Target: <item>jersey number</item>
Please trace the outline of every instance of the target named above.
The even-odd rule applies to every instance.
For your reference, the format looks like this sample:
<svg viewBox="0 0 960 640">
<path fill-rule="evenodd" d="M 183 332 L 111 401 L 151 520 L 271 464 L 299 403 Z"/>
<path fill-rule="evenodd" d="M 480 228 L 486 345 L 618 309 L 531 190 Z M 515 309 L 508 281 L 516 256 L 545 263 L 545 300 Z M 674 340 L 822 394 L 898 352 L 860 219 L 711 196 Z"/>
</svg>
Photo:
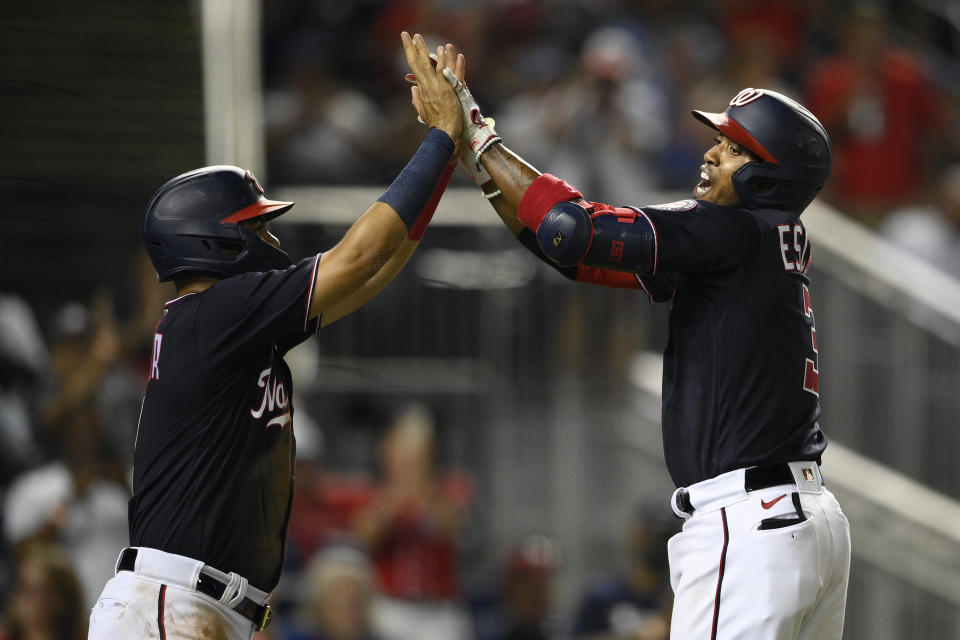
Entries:
<svg viewBox="0 0 960 640">
<path fill-rule="evenodd" d="M 819 397 L 818 348 L 814 317 L 812 308 L 810 295 L 808 287 L 804 284 L 802 286 L 804 313 L 810 320 L 811 339 L 814 359 L 805 358 L 805 369 L 803 389 Z"/>
</svg>

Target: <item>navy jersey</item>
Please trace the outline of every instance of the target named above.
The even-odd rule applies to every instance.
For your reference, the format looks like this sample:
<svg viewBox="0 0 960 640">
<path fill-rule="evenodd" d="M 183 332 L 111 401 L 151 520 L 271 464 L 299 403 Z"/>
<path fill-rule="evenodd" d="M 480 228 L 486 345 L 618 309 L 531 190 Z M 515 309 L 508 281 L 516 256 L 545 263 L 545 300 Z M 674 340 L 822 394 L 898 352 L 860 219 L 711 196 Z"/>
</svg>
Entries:
<svg viewBox="0 0 960 640">
<path fill-rule="evenodd" d="M 799 460 L 818 460 L 827 443 L 818 423 L 820 412 L 816 334 L 807 273 L 812 252 L 803 224 L 795 214 L 774 210 L 749 210 L 721 206 L 703 201 L 686 200 L 668 205 L 641 209 L 656 233 L 653 273 L 677 275 L 669 323 L 669 338 L 664 357 L 662 436 L 667 467 L 676 486 L 686 486 L 737 468 Z"/>
<path fill-rule="evenodd" d="M 317 331 L 320 318 L 307 319 L 319 259 L 317 255 L 285 270 L 242 274 L 221 280 L 203 292 L 188 294 L 168 303 L 155 333 L 153 360 L 142 407 L 134 458 L 133 496 L 128 504 L 131 545 L 150 547 L 200 560 L 223 571 L 239 573 L 261 590 L 270 591 L 279 580 L 291 507 L 295 448 L 291 375 L 282 355 Z"/>
</svg>

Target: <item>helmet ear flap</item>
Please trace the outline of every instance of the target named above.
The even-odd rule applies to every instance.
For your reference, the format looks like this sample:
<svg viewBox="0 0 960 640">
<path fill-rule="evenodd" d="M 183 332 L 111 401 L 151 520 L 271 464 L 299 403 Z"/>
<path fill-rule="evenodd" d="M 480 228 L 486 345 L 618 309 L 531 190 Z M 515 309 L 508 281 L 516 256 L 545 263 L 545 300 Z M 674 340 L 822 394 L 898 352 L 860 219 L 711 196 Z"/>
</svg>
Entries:
<svg viewBox="0 0 960 640">
<path fill-rule="evenodd" d="M 765 163 L 749 162 L 738 168 L 731 178 L 735 191 L 745 207 L 751 209 L 775 208 L 791 211 L 799 215 L 813 199 L 819 188 L 811 193 L 809 186 L 790 179 L 790 174 L 775 166 L 765 166 Z"/>
</svg>

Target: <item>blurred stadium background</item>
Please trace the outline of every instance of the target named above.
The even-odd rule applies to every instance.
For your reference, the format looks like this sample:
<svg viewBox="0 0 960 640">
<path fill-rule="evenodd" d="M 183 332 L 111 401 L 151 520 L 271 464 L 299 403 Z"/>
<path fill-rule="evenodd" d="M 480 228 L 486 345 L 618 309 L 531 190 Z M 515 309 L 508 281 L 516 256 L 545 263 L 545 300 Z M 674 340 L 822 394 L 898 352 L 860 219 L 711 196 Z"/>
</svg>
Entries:
<svg viewBox="0 0 960 640">
<path fill-rule="evenodd" d="M 95 599 L 127 534 L 124 501 L 144 363 L 154 322 L 172 291 L 157 285 L 140 249 L 139 222 L 149 195 L 171 176 L 205 164 L 234 163 L 254 170 L 273 198 L 297 200 L 297 206 L 275 226 L 286 250 L 297 259 L 329 247 L 392 179 L 423 135 L 410 108 L 398 35 L 402 29 L 424 33 L 432 45 L 452 40 L 467 56 L 470 87 L 511 146 L 541 170 L 563 175 L 597 200 L 639 204 L 671 201 L 690 192 L 709 133 L 688 116 L 690 107 L 718 110 L 743 86 L 774 87 L 810 105 L 834 137 L 837 166 L 829 188 L 804 216 L 814 245 L 812 287 L 821 353 L 823 426 L 831 441 L 823 471 L 851 521 L 854 550 L 845 638 L 960 638 L 960 185 L 960 4 L 950 0 L 880 2 L 540 0 L 212 0 L 36 1 L 0 7 L 0 224 L 0 489 L 4 497 L 0 592 L 9 628 L 19 617 L 18 553 L 37 539 L 66 549 L 85 591 L 83 607 Z M 543 618 L 547 638 L 582 637 L 573 629 L 585 592 L 600 574 L 625 571 L 635 559 L 626 535 L 639 516 L 655 523 L 672 490 L 659 447 L 659 366 L 668 310 L 629 292 L 573 286 L 524 253 L 464 176 L 457 175 L 417 256 L 382 295 L 293 354 L 304 479 L 321 485 L 314 522 L 300 523 L 278 598 L 281 619 L 304 605 L 310 555 L 331 541 L 352 543 L 349 510 L 382 481 L 377 448 L 385 429 L 412 405 L 435 430 L 437 465 L 454 484 L 464 519 L 458 539 L 458 594 L 474 613 L 499 586 L 521 541 L 533 539 L 552 582 Z"/>
</svg>

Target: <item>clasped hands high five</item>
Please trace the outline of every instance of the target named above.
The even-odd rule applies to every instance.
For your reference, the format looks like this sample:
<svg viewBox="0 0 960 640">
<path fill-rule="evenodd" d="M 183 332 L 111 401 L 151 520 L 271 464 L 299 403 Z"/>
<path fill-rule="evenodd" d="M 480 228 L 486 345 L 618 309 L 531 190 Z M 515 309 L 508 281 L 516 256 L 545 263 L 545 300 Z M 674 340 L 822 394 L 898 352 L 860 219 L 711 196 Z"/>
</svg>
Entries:
<svg viewBox="0 0 960 640">
<path fill-rule="evenodd" d="M 421 35 L 416 34 L 411 38 L 407 32 L 402 32 L 401 37 L 411 73 L 405 78 L 415 86 L 411 87 L 412 101 L 420 120 L 430 126 L 442 129 L 449 134 L 456 144 L 455 156 L 460 158 L 460 163 L 479 187 L 491 179 L 480 163 L 480 156 L 493 144 L 502 140 L 494 129 L 494 119 L 483 117 L 477 103 L 465 84 L 465 59 L 451 43 L 437 47 L 435 54 L 430 54 Z M 444 83 L 451 88 L 458 102 L 455 117 L 456 135 L 452 125 L 446 120 L 450 117 L 447 97 L 450 93 L 439 90 L 438 83 Z"/>
</svg>

